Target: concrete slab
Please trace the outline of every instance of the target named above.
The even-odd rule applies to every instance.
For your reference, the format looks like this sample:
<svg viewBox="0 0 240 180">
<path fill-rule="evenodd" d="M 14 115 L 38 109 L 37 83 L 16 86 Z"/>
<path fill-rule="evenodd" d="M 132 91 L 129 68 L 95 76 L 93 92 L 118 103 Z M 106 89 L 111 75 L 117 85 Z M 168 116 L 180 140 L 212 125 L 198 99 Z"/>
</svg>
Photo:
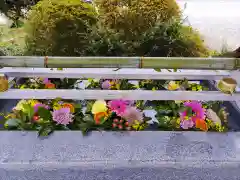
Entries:
<svg viewBox="0 0 240 180">
<path fill-rule="evenodd" d="M 239 179 L 240 175 L 239 167 L 240 163 L 240 133 L 214 133 L 192 132 L 132 132 L 128 133 L 100 132 L 93 132 L 89 137 L 83 137 L 81 132 L 56 132 L 48 138 L 43 140 L 37 138 L 37 134 L 34 132 L 21 133 L 23 132 L 0 132 L 0 179 L 9 180 L 26 180 L 42 180 L 46 179 L 51 180 L 79 180 L 112 180 L 129 179 L 144 180 L 149 179 L 153 180 L 162 179 L 172 180 L 179 179 L 203 179 L 205 180 L 220 179 L 228 180 Z"/>
</svg>

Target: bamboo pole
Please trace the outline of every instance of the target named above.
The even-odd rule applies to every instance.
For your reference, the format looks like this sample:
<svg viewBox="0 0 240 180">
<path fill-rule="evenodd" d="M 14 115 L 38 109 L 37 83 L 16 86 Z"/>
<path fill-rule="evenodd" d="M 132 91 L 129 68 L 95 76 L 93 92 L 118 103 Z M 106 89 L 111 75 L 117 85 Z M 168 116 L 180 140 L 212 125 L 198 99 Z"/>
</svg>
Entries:
<svg viewBox="0 0 240 180">
<path fill-rule="evenodd" d="M 29 57 L 21 56 L 17 57 L 1 56 L 0 59 L 0 67 L 37 67 L 60 68 L 145 68 L 178 69 L 197 69 L 226 70 L 233 70 L 240 69 L 240 58 L 202 58 L 180 57 Z"/>
</svg>

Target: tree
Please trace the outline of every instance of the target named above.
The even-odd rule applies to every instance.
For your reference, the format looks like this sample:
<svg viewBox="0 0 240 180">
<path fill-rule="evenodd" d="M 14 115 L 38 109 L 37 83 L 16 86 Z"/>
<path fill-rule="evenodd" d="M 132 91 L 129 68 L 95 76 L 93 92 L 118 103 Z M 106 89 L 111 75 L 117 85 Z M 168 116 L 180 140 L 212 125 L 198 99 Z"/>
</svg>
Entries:
<svg viewBox="0 0 240 180">
<path fill-rule="evenodd" d="M 7 17 L 13 21 L 12 27 L 18 27 L 20 24 L 21 23 L 20 18 L 25 16 L 24 10 L 29 10 L 31 6 L 35 5 L 39 0 L 0 0 L 0 12 L 4 14 Z"/>
</svg>

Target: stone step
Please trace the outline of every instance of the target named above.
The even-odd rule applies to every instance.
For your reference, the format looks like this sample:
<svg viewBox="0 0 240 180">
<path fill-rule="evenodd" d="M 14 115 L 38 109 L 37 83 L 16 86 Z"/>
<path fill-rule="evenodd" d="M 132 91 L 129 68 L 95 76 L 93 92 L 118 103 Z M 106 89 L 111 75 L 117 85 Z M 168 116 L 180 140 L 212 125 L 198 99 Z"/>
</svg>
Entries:
<svg viewBox="0 0 240 180">
<path fill-rule="evenodd" d="M 199 179 L 210 180 L 215 179 L 232 180 L 239 179 L 240 175 L 239 167 L 240 153 L 240 133 L 215 133 L 193 132 L 131 132 L 127 133 L 107 132 L 94 132 L 84 138 L 80 132 L 74 132 L 56 132 L 51 136 L 45 139 L 38 139 L 36 132 L 0 132 L 0 179 L 9 180 L 111 180 L 129 179 L 144 180 L 155 180 L 164 179 L 173 180 L 177 179 L 192 180 Z"/>
</svg>

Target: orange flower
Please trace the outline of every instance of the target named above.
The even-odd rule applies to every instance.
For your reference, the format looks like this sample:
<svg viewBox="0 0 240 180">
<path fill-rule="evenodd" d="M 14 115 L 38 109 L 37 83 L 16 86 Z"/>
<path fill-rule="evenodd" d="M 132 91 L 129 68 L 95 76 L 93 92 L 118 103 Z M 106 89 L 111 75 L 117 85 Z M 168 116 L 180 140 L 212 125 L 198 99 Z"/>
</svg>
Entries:
<svg viewBox="0 0 240 180">
<path fill-rule="evenodd" d="M 100 112 L 94 115 L 94 119 L 96 123 L 96 124 L 100 124 L 101 123 L 101 119 L 107 117 L 108 113 L 107 115 L 107 112 Z"/>
<path fill-rule="evenodd" d="M 201 119 L 197 119 L 196 122 L 196 128 L 198 128 L 202 130 L 203 131 L 208 131 L 208 127 L 206 122 L 204 121 L 206 120 Z"/>
<path fill-rule="evenodd" d="M 69 108 L 71 113 L 74 113 L 75 111 L 75 109 L 73 105 L 69 103 L 63 103 L 62 107 L 65 108 Z"/>
<path fill-rule="evenodd" d="M 55 89 L 55 84 L 51 83 L 47 83 L 46 85 L 45 83 L 45 88 L 48 89 Z"/>
</svg>

